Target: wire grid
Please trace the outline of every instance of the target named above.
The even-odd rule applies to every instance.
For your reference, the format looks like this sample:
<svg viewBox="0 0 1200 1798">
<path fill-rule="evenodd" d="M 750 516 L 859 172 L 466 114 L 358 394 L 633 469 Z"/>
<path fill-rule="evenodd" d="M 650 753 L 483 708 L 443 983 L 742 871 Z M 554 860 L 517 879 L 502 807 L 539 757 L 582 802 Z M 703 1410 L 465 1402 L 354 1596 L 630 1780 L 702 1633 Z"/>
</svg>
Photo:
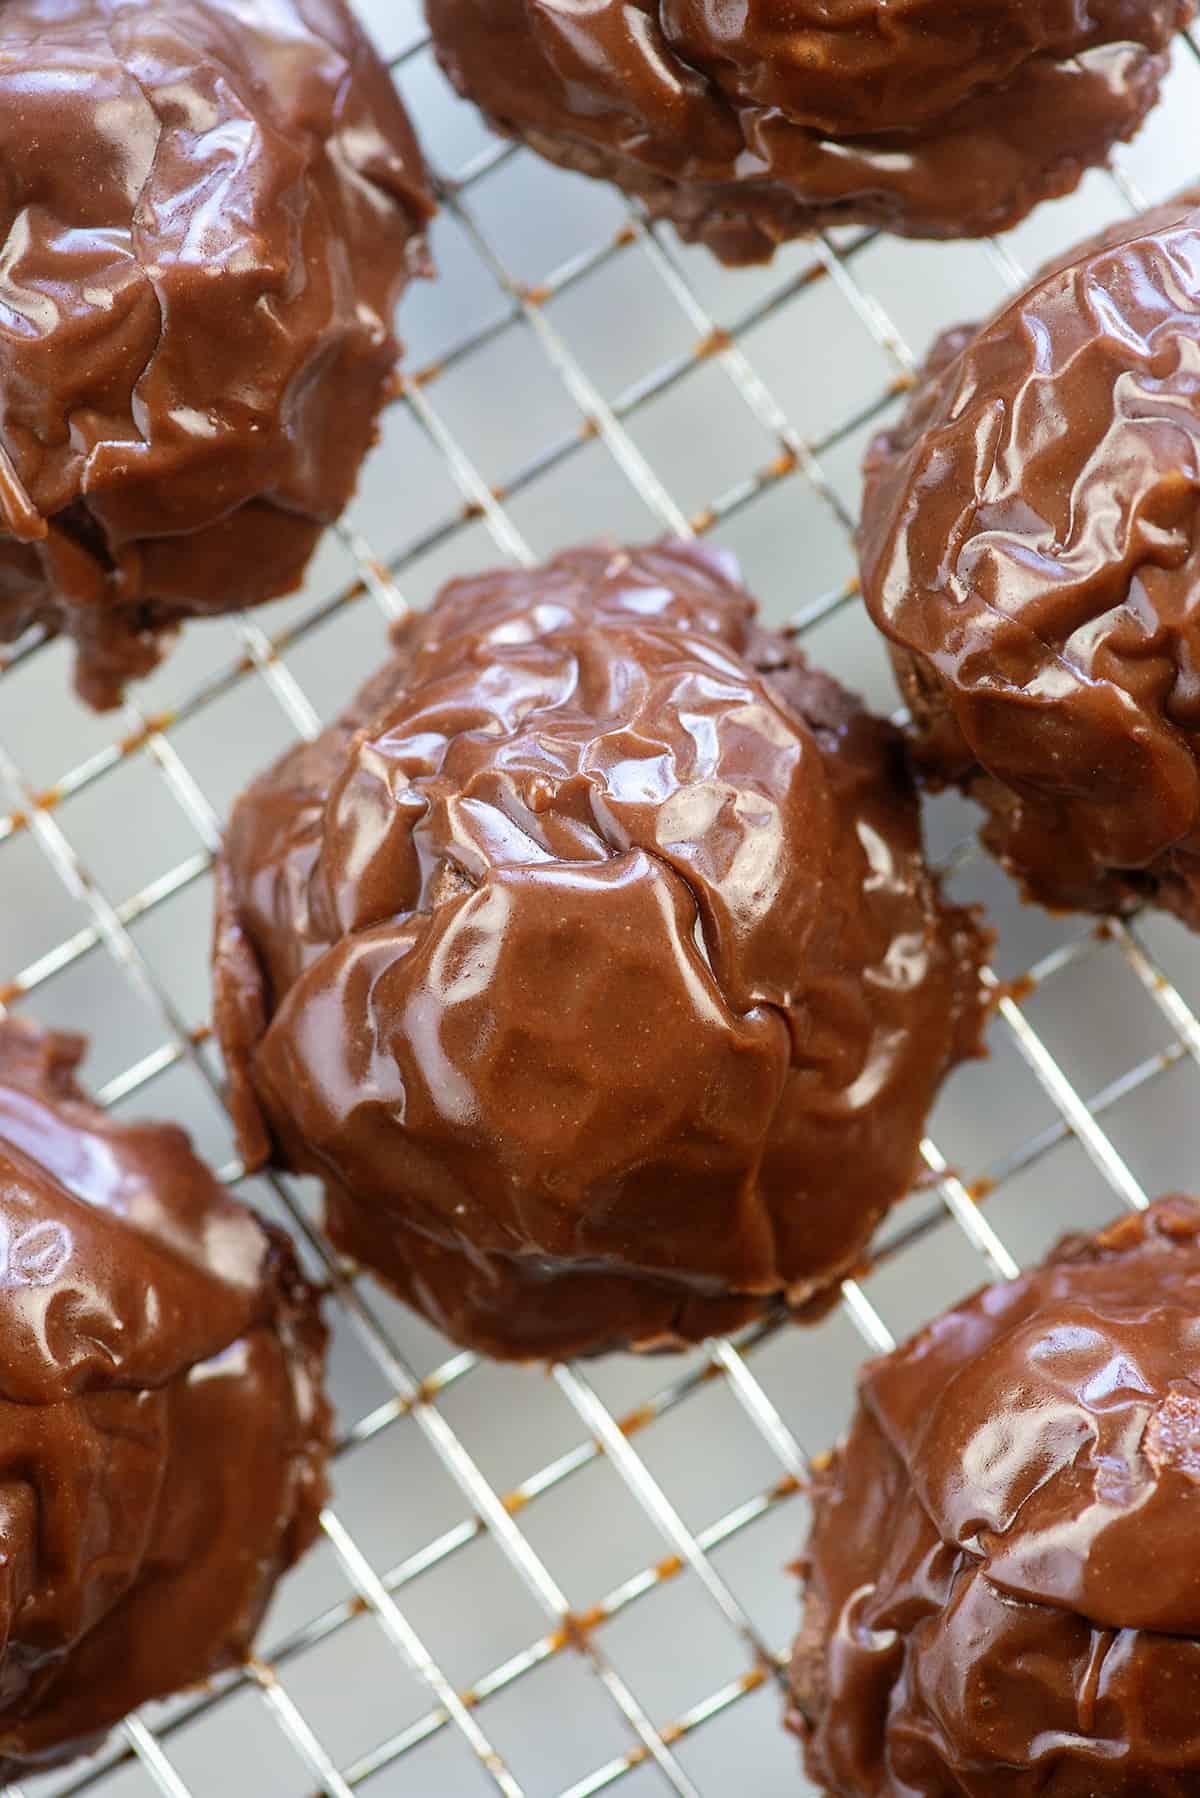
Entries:
<svg viewBox="0 0 1200 1798">
<path fill-rule="evenodd" d="M 1016 911 L 1003 879 L 961 839 L 969 814 L 951 804 L 945 876 L 957 896 L 988 894 L 1005 949 L 1039 946 L 1025 966 L 1005 966 L 992 1036 L 996 1068 L 959 1074 L 923 1148 L 930 1180 L 884 1223 L 868 1274 L 844 1285 L 841 1315 L 814 1333 L 769 1320 L 678 1361 L 555 1367 L 550 1388 L 536 1374 L 493 1370 L 435 1340 L 329 1251 L 302 1183 L 255 1180 L 228 1159 L 222 1177 L 282 1211 L 337 1291 L 338 1331 L 353 1336 L 375 1369 L 375 1402 L 347 1406 L 323 1537 L 336 1580 L 246 1667 L 124 1726 L 99 1757 L 24 1792 L 310 1792 L 559 1794 L 577 1798 L 619 1787 L 684 1794 L 797 1792 L 803 1783 L 776 1735 L 777 1691 L 796 1607 L 772 1545 L 765 1583 L 784 1595 L 767 1623 L 726 1552 L 779 1513 L 798 1542 L 808 1461 L 844 1418 L 852 1363 L 980 1279 L 1010 1276 L 1077 1215 L 1061 1152 L 1073 1144 L 1086 1220 L 1148 1201 L 1139 1166 L 1189 1185 L 1188 1097 L 1173 1082 L 1200 1058 L 1196 948 L 1158 919 L 1092 927 Z M 556 199 L 543 224 L 569 242 L 585 190 L 511 145 L 488 140 L 438 177 L 447 221 L 494 286 L 494 310 L 398 383 L 395 408 L 445 462 L 458 497 L 392 553 L 379 553 L 354 510 L 337 536 L 347 580 L 208 631 L 218 662 L 158 710 L 133 693 L 119 729 L 88 721 L 96 744 L 48 782 L 25 764 L 33 710 L 84 726 L 60 695 L 63 657 L 32 638 L 9 655 L 0 699 L 0 847 L 33 846 L 66 893 L 77 923 L 34 957 L 8 953 L 10 920 L 40 910 L 24 861 L 3 868 L 0 1007 L 23 1005 L 53 1020 L 64 977 L 91 968 L 116 1012 L 131 989 L 153 1017 L 154 1045 L 107 1068 L 101 1102 L 154 1112 L 156 1085 L 179 1072 L 194 1092 L 221 1093 L 207 1028 L 176 995 L 174 902 L 205 889 L 221 818 L 192 762 L 228 697 L 244 689 L 291 733 L 310 738 L 353 682 L 319 703 L 297 671 L 306 647 L 348 642 L 354 618 L 395 619 L 410 603 L 403 587 L 481 562 L 480 529 L 502 555 L 530 564 L 544 548 L 520 520 L 520 500 L 559 474 L 594 507 L 613 468 L 657 529 L 727 537 L 779 488 L 798 519 L 813 507 L 832 529 L 849 571 L 854 468 L 864 438 L 908 389 L 921 351 L 893 316 L 890 271 L 903 250 L 867 232 L 838 232 L 781 253 L 769 277 L 725 275 L 631 211 L 604 237 L 560 257 L 535 285 L 520 278 L 487 220 L 486 184 L 507 169 Z M 438 392 L 493 347 L 520 373 L 516 343 L 533 346 L 566 395 L 571 420 L 494 480 Z M 133 764 L 150 767 L 195 842 L 116 901 L 77 843 L 76 806 Z M 562 301 L 635 256 L 687 345 L 611 392 L 558 316 Z M 465 1682 L 431 1646 L 426 1582 L 467 1563 L 487 1543 L 541 1621 L 528 1638 Z M 664 454 L 650 451 L 638 421 L 707 366 L 718 372 L 704 415 L 715 438 L 747 412 L 773 451 L 699 507 L 682 504 Z M 885 378 L 845 410 L 829 404 L 857 367 L 852 354 L 832 373 L 810 355 L 807 376 L 830 421 L 808 432 L 760 366 L 761 331 L 785 320 L 802 362 L 810 334 L 805 309 L 815 291 L 836 296 Z M 539 1510 L 604 1466 L 632 1501 L 659 1550 L 596 1595 L 596 1551 L 608 1519 L 584 1507 L 567 1589 L 531 1527 Z M 354 1482 L 364 1455 L 402 1438 L 396 1485 L 375 1494 L 385 1514 L 411 1504 L 404 1465 L 441 1469 L 449 1519 L 395 1560 L 360 1538 Z M 565 1718 L 576 1762 L 569 1777 L 538 1763 L 528 1729 L 498 1728 L 503 1700 L 567 1661 L 591 1674 L 616 1732 L 584 1727 L 585 1706 Z M 351 1684 L 367 1618 L 395 1661 L 396 1707 L 374 1703 L 356 1741 L 297 1697 L 306 1658 L 349 1644 L 342 1678 Z M 677 1659 L 687 1701 L 666 1712 L 623 1669 L 638 1656 L 608 1648 L 622 1618 L 648 1619 L 667 1593 L 687 1587 L 692 1606 Z M 728 1452 L 703 1438 L 716 1389 L 757 1445 L 731 1453 L 767 1475 L 704 1523 L 671 1471 L 683 1442 L 692 1470 Z M 809 591 L 790 623 L 827 666 L 832 645 L 860 676 L 876 647 L 849 576 Z M 937 251 L 946 279 L 944 323 L 971 309 L 955 297 L 987 264 L 993 300 L 1023 279 L 1025 230 L 1002 242 Z M 1116 208 L 1146 204 L 1130 153 L 1080 201 L 1041 211 L 1063 244 Z M 571 1426 L 556 1453 L 531 1443 L 532 1469 L 512 1483 L 493 1478 L 496 1392 L 504 1431 L 537 1436 L 551 1392 Z M 429 62 L 425 38 L 380 6 L 403 90 Z M 1164 106 L 1190 118 L 1200 87 L 1200 41 L 1183 41 Z M 223 1721 L 251 1694 L 277 1728 L 283 1759 Z M 707 1608 L 733 1658 L 716 1684 L 701 1678 L 698 1617 Z M 470 1579 L 453 1586 L 461 1611 L 441 1639 L 471 1648 Z M 1159 198 L 1193 172 L 1144 155 Z M 1163 1093 L 1171 1160 L 1156 1155 L 1167 1131 L 1131 1108 Z M 794 563 L 777 555 L 770 604 L 797 591 Z M 478 1386 L 486 1394 L 469 1428 L 454 1426 L 455 1404 Z M 463 108 L 439 98 L 454 141 L 475 130 Z M 815 1390 L 841 1359 L 845 1376 L 831 1401 Z M 165 915 L 165 956 L 142 933 Z M 156 860 L 159 833 L 149 817 L 142 859 Z M 107 1018 L 74 1017 L 105 1043 Z M 204 1755 L 183 1751 L 203 1725 Z M 137 837 L 124 810 L 117 840 Z"/>
</svg>

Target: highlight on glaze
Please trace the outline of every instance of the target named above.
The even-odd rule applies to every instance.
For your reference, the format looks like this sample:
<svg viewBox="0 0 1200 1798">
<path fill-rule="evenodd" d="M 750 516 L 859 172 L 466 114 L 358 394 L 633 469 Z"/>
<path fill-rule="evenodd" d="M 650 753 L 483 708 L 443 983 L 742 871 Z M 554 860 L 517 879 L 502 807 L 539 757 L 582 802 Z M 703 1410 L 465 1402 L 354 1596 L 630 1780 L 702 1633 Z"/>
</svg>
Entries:
<svg viewBox="0 0 1200 1798">
<path fill-rule="evenodd" d="M 117 1122 L 88 1101 L 73 1078 L 83 1041 L 0 1018 L 0 1459 L 3 1463 L 3 1561 L 0 1570 L 0 1781 L 19 1780 L 98 1746 L 105 1732 L 142 1703 L 199 1682 L 244 1658 L 279 1576 L 313 1540 L 324 1495 L 330 1419 L 321 1388 L 325 1341 L 314 1292 L 301 1276 L 289 1241 L 228 1195 L 174 1126 Z"/>
<path fill-rule="evenodd" d="M 396 358 L 393 310 L 411 275 L 428 271 L 422 231 L 432 209 L 419 150 L 392 82 L 342 0 L 56 0 L 3 0 L 0 16 L 0 643 L 36 624 L 76 640 L 78 690 L 97 707 L 117 704 L 125 681 L 150 671 L 179 620 L 256 604 L 298 586 L 320 534 L 350 500 Z"/>
<path fill-rule="evenodd" d="M 542 568 L 459 580 L 396 635 L 396 657 L 322 738 L 287 755 L 235 807 L 218 873 L 216 1017 L 247 1158 L 310 1170 L 324 1178 L 333 1235 L 454 1337 L 500 1355 L 543 1356 L 696 1340 L 754 1316 L 775 1299 L 805 1304 L 857 1261 L 878 1218 L 912 1178 L 925 1114 L 948 1068 L 978 1043 L 982 936 L 969 914 L 944 906 L 922 859 L 918 812 L 895 732 L 806 662 L 790 641 L 760 629 L 731 559 L 690 545 L 570 550 Z"/>
<path fill-rule="evenodd" d="M 1037 1790 L 1068 1798 L 1169 1798 L 1190 1790 L 1200 1763 L 1200 1587 L 1193 1548 L 1200 1515 L 1200 1201 L 1169 1197 L 1090 1236 L 1067 1237 L 1039 1269 L 976 1294 L 863 1371 L 852 1430 L 814 1482 L 814 1524 L 805 1559 L 805 1621 L 791 1666 L 792 1724 L 805 1740 L 808 1774 L 830 1798 L 1013 1798 Z"/>
<path fill-rule="evenodd" d="M 889 637 L 913 718 L 913 747 L 928 777 L 958 783 L 989 810 L 985 838 L 1035 899 L 1057 907 L 1120 913 L 1148 899 L 1200 924 L 1200 562 L 1200 212 L 1188 195 L 1107 231 L 1050 266 L 984 325 L 951 331 L 939 342 L 904 419 L 877 439 L 867 458 L 861 537 L 863 592 L 871 616 Z"/>
<path fill-rule="evenodd" d="M 479 106 L 491 123 L 571 170 L 609 178 L 729 263 L 762 261 L 787 238 L 841 223 L 860 222 L 923 238 L 977 236 L 1012 226 L 1042 199 L 1067 192 L 1121 140 L 1132 136 L 1156 99 L 1172 36 L 1194 14 L 1192 0 L 838 0 L 598 0 L 582 7 L 567 0 L 426 0 L 438 59 L 459 91 Z"/>
</svg>

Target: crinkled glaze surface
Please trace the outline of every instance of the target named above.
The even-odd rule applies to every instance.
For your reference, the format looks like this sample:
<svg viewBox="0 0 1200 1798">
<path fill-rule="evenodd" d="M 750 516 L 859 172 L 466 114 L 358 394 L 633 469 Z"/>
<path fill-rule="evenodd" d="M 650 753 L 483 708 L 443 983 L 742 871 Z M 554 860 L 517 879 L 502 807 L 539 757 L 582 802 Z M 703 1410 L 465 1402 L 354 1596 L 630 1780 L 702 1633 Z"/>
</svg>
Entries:
<svg viewBox="0 0 1200 1798">
<path fill-rule="evenodd" d="M 567 0 L 426 0 L 439 58 L 453 82 L 494 124 L 568 167 L 610 178 L 730 263 L 765 260 L 780 241 L 832 224 L 859 221 L 920 237 L 983 235 L 1012 225 L 1042 198 L 1066 192 L 1122 138 L 1132 135 L 1156 97 L 1170 36 L 1193 15 L 1192 0 L 776 0 L 599 0 L 582 7 Z"/>
<path fill-rule="evenodd" d="M 394 361 L 393 309 L 410 275 L 426 267 L 422 228 L 431 208 L 419 151 L 390 79 L 341 0 L 5 0 L 0 7 L 0 641 L 37 622 L 76 638 L 79 689 L 94 705 L 116 704 L 124 681 L 153 667 L 167 631 L 183 617 L 252 605 L 296 586 L 321 532 L 349 500 Z"/>
<path fill-rule="evenodd" d="M 1067 1238 L 1039 1271 L 978 1294 L 864 1371 L 853 1429 L 816 1484 L 805 1622 L 792 1665 L 793 1713 L 813 1780 L 835 1798 L 1188 1798 L 1200 1791 L 1200 1369 L 1200 1202 L 1173 1197 L 1090 1238 Z"/>
<path fill-rule="evenodd" d="M 1052 905 L 1119 912 L 1148 897 L 1200 925 L 1200 549 L 1200 214 L 1194 193 L 1105 234 L 1048 269 L 986 325 L 948 334 L 937 347 L 910 409 L 897 428 L 876 441 L 867 457 L 861 545 L 864 595 L 873 619 L 888 634 L 914 714 L 917 754 L 934 778 L 960 782 L 991 811 L 985 837 L 1034 896 Z"/>
<path fill-rule="evenodd" d="M 801 1304 L 857 1260 L 880 1213 L 907 1188 L 926 1111 L 948 1066 L 977 1045 L 981 937 L 970 915 L 944 907 L 922 861 L 917 808 L 895 736 L 779 638 L 759 631 L 729 562 L 711 552 L 671 544 L 622 552 L 599 546 L 570 552 L 540 569 L 458 581 L 397 637 L 398 656 L 324 737 L 289 754 L 237 804 L 219 871 L 215 1010 L 247 1154 L 322 1174 L 336 1238 L 456 1338 L 497 1354 L 530 1357 L 690 1341 L 745 1320 L 782 1293 Z"/>
<path fill-rule="evenodd" d="M 0 1779 L 11 1779 L 96 1746 L 103 1732 L 143 1701 L 197 1682 L 244 1657 L 278 1575 L 308 1547 L 323 1499 L 330 1417 L 320 1389 L 326 1332 L 287 1240 L 227 1195 L 173 1126 L 117 1124 L 88 1102 L 73 1081 L 83 1042 L 0 1019 Z"/>
</svg>

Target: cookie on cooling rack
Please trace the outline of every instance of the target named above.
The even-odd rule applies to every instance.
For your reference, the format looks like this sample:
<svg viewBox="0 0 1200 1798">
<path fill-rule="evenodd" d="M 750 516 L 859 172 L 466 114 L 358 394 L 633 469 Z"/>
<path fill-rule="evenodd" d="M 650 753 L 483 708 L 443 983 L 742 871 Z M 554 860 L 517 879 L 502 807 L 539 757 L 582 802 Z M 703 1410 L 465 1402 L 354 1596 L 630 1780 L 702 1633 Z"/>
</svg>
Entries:
<svg viewBox="0 0 1200 1798">
<path fill-rule="evenodd" d="M 428 271 L 422 230 L 432 209 L 419 150 L 391 80 L 341 0 L 120 0 L 3 0 L 0 20 L 0 643 L 36 625 L 75 638 L 79 692 L 99 708 L 117 703 L 125 682 L 151 669 L 181 619 L 253 605 L 296 587 L 321 533 L 349 501 L 396 358 L 392 312 L 411 275 Z"/>
<path fill-rule="evenodd" d="M 195 1683 L 244 1657 L 278 1576 L 311 1542 L 323 1496 L 330 1421 L 321 1390 L 325 1337 L 313 1292 L 300 1276 L 290 1244 L 226 1194 L 175 1127 L 118 1124 L 88 1102 L 73 1080 L 83 1041 L 0 1018 L 0 1458 L 4 1464 L 0 1652 L 0 1781 L 19 1778 L 97 1746 L 104 1732 L 144 1701 Z"/>
<path fill-rule="evenodd" d="M 863 591 L 871 615 L 888 637 L 912 714 L 915 755 L 934 781 L 957 783 L 989 811 L 984 837 L 1034 898 L 1055 907 L 1121 913 L 1148 899 L 1200 927 L 1200 210 L 1199 190 L 1106 232 L 1048 268 L 983 326 L 950 332 L 938 343 L 905 417 L 873 444 L 867 459 L 861 537 Z"/>
<path fill-rule="evenodd" d="M 793 1724 L 804 1740 L 809 1774 L 830 1798 L 1008 1798 L 1034 1791 L 1072 1798 L 1157 1798 L 1194 1791 L 1200 1767 L 1200 1587 L 1194 1546 L 1200 1522 L 1200 1202 L 1172 1197 L 1097 1234 L 1064 1240 L 1040 1269 L 969 1299 L 862 1373 L 858 1410 L 847 1439 L 816 1479 L 804 1626 L 792 1660 Z"/>
<path fill-rule="evenodd" d="M 439 60 L 458 90 L 482 109 L 490 122 L 565 167 L 612 180 L 729 263 L 765 261 L 781 241 L 830 225 L 859 222 L 922 238 L 982 235 L 1012 225 L 1042 199 L 1072 190 L 1082 173 L 1135 131 L 1156 98 L 1172 34 L 1193 15 L 1192 0 L 1100 0 L 1085 7 L 1044 0 L 904 0 L 900 4 L 767 0 L 731 7 L 718 0 L 604 0 L 584 8 L 554 0 L 426 0 Z"/>
<path fill-rule="evenodd" d="M 729 557 L 669 543 L 644 549 L 580 548 L 538 569 L 460 580 L 396 635 L 397 656 L 318 742 L 289 753 L 237 803 L 219 869 L 215 1011 L 246 1157 L 322 1175 L 333 1237 L 456 1339 L 502 1357 L 528 1358 L 678 1345 L 739 1325 L 782 1297 L 803 1305 L 857 1262 L 881 1213 L 910 1183 L 925 1115 L 949 1066 L 978 1047 L 982 936 L 971 914 L 945 906 L 922 858 L 918 810 L 896 735 L 755 618 Z"/>
</svg>

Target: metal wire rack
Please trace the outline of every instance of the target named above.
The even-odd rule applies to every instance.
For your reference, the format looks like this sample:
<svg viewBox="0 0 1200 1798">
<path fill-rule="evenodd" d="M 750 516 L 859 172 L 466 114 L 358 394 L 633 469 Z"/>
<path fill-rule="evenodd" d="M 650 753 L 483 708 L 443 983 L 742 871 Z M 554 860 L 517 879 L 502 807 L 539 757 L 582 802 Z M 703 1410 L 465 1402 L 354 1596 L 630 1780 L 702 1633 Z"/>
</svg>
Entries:
<svg viewBox="0 0 1200 1798">
<path fill-rule="evenodd" d="M 448 1347 L 327 1249 L 305 1184 L 247 1178 L 233 1157 L 206 1017 L 207 882 L 224 806 L 243 780 L 294 733 L 311 737 L 382 652 L 382 627 L 446 576 L 503 556 L 526 562 L 577 536 L 711 533 L 740 550 L 750 583 L 826 665 L 884 706 L 896 703 L 857 600 L 850 542 L 864 440 L 899 402 L 934 328 L 994 304 L 1040 256 L 1195 175 L 1185 156 L 1200 95 L 1200 40 L 1182 39 L 1160 113 L 1112 171 L 991 245 L 915 246 L 847 230 L 784 251 L 769 272 L 728 274 L 627 209 L 619 197 L 492 139 L 438 86 L 420 23 L 394 0 L 363 1 L 440 172 L 442 284 L 405 302 L 410 355 L 359 499 L 295 601 L 189 632 L 173 660 L 111 721 L 86 718 L 67 696 L 64 647 L 22 642 L 0 672 L 0 1004 L 91 1030 L 103 1103 L 184 1120 L 230 1184 L 289 1223 L 337 1291 L 333 1379 L 343 1424 L 322 1545 L 286 1587 L 253 1663 L 124 1725 L 99 1758 L 23 1788 L 26 1795 L 375 1794 L 584 1798 L 611 1789 L 764 1798 L 805 1789 L 779 1722 L 779 1678 L 797 1607 L 782 1565 L 802 1537 L 806 1455 L 825 1446 L 845 1418 L 855 1364 L 982 1279 L 1008 1276 L 1061 1232 L 1196 1178 L 1200 949 L 1174 926 L 1152 918 L 1096 928 L 1019 909 L 1003 876 L 972 851 L 968 810 L 952 800 L 931 808 L 930 829 L 956 896 L 985 899 L 1000 933 L 991 1062 L 958 1074 L 923 1145 L 930 1178 L 884 1225 L 869 1273 L 845 1284 L 841 1309 L 815 1332 L 769 1322 L 676 1361 L 609 1361 L 539 1373 L 494 1369 Z"/>
</svg>

